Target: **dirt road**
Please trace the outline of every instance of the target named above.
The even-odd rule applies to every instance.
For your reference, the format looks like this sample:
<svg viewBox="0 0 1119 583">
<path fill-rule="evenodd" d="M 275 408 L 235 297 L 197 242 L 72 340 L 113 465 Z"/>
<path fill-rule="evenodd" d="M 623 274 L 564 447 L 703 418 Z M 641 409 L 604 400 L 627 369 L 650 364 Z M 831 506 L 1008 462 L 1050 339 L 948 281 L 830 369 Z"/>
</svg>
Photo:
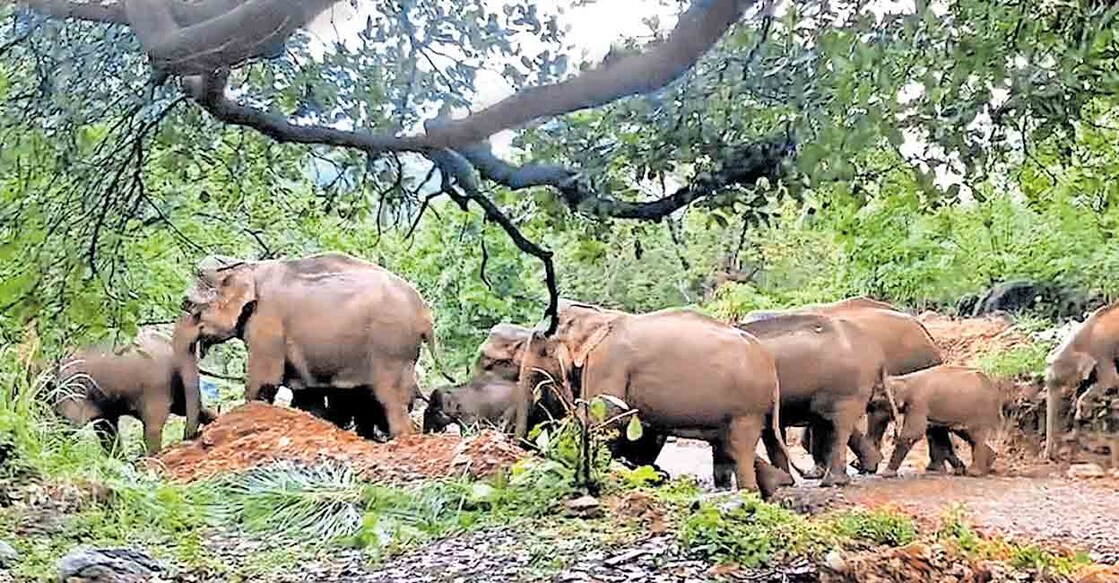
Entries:
<svg viewBox="0 0 1119 583">
<path fill-rule="evenodd" d="M 1119 563 L 1119 481 L 1114 479 L 1076 480 L 1060 477 L 1017 477 L 993 476 L 982 478 L 925 475 L 920 469 L 928 459 L 923 442 L 909 455 L 898 479 L 886 479 L 876 476 L 856 476 L 852 484 L 835 492 L 834 499 L 868 507 L 891 505 L 925 520 L 937 520 L 949 509 L 959 506 L 977 528 L 1013 539 L 1043 541 L 1089 552 L 1097 561 L 1113 564 Z M 693 475 L 707 488 L 712 487 L 710 450 L 705 443 L 680 439 L 667 445 L 657 463 L 672 475 Z M 790 446 L 790 451 L 802 467 L 810 465 L 810 458 L 798 446 Z M 797 489 L 818 489 L 818 482 L 802 482 Z M 960 451 L 966 462 L 966 451 Z"/>
</svg>

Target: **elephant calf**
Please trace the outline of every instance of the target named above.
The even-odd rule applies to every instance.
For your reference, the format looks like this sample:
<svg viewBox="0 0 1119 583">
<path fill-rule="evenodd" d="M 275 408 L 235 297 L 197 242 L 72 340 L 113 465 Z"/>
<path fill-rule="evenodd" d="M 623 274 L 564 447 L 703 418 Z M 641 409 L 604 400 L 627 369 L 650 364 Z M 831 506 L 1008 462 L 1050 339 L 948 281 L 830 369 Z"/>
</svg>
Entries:
<svg viewBox="0 0 1119 583">
<path fill-rule="evenodd" d="M 449 425 L 453 423 L 463 426 L 469 426 L 481 424 L 491 424 L 503 430 L 514 420 L 517 383 L 500 378 L 489 376 L 475 379 L 457 388 L 437 388 L 431 393 L 424 415 L 423 429 L 425 433 L 442 431 Z"/>
<path fill-rule="evenodd" d="M 176 361 L 171 346 L 164 337 L 146 331 L 138 337 L 135 345 L 116 351 L 92 348 L 78 351 L 60 365 L 56 386 L 52 393 L 53 410 L 79 427 L 94 422 L 105 449 L 110 451 L 117 445 L 119 418 L 124 415 L 133 416 L 142 422 L 147 453 L 154 454 L 161 449 L 163 427 L 170 413 L 189 417 L 191 395 L 182 378 L 182 368 Z M 197 423 L 208 424 L 216 418 L 215 412 L 199 408 Z M 189 421 L 183 436 L 187 439 L 195 437 Z"/>
<path fill-rule="evenodd" d="M 913 445 L 924 435 L 930 426 L 944 427 L 963 438 L 972 448 L 972 467 L 966 471 L 969 475 L 980 476 L 989 473 L 995 454 L 987 440 L 997 431 L 1001 421 L 1001 400 L 989 377 L 977 369 L 953 365 L 941 365 L 905 375 L 888 377 L 885 384 L 888 399 L 892 395 L 898 411 L 904 418 L 894 451 L 884 476 L 893 476 Z M 965 470 L 964 465 L 952 452 L 947 460 L 959 474 Z"/>
</svg>

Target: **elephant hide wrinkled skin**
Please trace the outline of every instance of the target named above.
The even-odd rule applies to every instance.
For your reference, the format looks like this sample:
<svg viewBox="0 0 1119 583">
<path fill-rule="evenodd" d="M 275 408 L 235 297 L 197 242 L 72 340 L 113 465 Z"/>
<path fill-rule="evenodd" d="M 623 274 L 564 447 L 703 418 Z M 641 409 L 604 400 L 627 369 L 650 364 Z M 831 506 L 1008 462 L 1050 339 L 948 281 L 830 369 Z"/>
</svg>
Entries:
<svg viewBox="0 0 1119 583">
<path fill-rule="evenodd" d="M 328 253 L 291 260 L 240 261 L 210 257 L 202 262 L 194 288 L 188 291 L 186 304 L 197 327 L 197 339 L 208 345 L 238 338 L 247 343 L 248 355 L 245 399 L 271 401 L 281 384 L 293 390 L 293 402 L 321 403 L 322 395 L 333 402 L 329 408 L 352 417 L 360 433 L 369 437 L 378 429 L 393 437 L 414 432 L 408 413 L 413 397 L 419 394 L 414 370 L 422 343 L 426 343 L 435 355 L 431 313 L 415 288 L 399 277 L 374 264 L 339 253 Z"/>
<path fill-rule="evenodd" d="M 973 466 L 966 471 L 969 475 L 982 476 L 989 473 L 995 454 L 988 441 L 998 431 L 1001 420 L 1001 401 L 998 392 L 988 377 L 977 369 L 953 365 L 940 365 L 906 375 L 887 377 L 885 385 L 887 399 L 892 397 L 903 420 L 895 448 L 884 476 L 894 476 L 912 446 L 925 435 L 928 427 L 939 426 L 956 433 L 972 447 Z M 965 465 L 953 454 L 948 461 L 958 473 L 965 472 Z"/>
<path fill-rule="evenodd" d="M 643 424 L 659 433 L 709 441 L 714 445 L 717 477 L 733 467 L 739 489 L 758 490 L 758 471 L 766 465 L 754 452 L 768 419 L 775 420 L 778 387 L 773 359 L 755 337 L 695 312 L 670 310 L 638 315 L 610 312 L 585 304 L 569 304 L 560 312 L 557 332 L 548 339 L 537 333 L 531 340 L 521 369 L 547 366 L 547 361 L 554 360 L 577 395 L 588 400 L 604 395 L 619 399 L 636 410 Z M 527 429 L 528 407 L 532 400 L 532 386 L 527 374 L 521 374 L 516 415 L 517 436 L 523 436 Z M 762 496 L 772 495 L 763 479 Z"/>
<path fill-rule="evenodd" d="M 1115 364 L 1119 355 L 1119 303 L 1095 311 L 1060 345 L 1046 357 L 1045 382 L 1047 392 L 1046 455 L 1051 458 L 1056 455 L 1056 445 L 1061 427 L 1060 419 L 1061 401 L 1066 395 L 1075 396 L 1076 390 L 1086 388 L 1076 399 L 1073 418 L 1078 422 L 1083 418 L 1095 398 L 1108 390 L 1119 387 L 1119 373 Z"/>
<path fill-rule="evenodd" d="M 897 309 L 890 304 L 862 296 L 857 296 L 826 304 L 812 305 L 786 312 L 752 312 L 747 319 L 758 319 L 791 313 L 812 313 L 842 317 L 862 325 L 864 330 L 882 350 L 888 374 L 903 375 L 941 364 L 943 357 L 930 333 L 918 319 Z M 890 410 L 878 401 L 871 401 L 867 411 L 867 432 L 865 436 L 856 429 L 849 441 L 849 448 L 858 455 L 855 466 L 863 473 L 875 473 L 881 458 L 882 441 L 886 430 L 893 418 Z M 930 460 L 926 470 L 941 471 L 949 459 L 955 456 L 953 445 L 947 431 L 943 427 L 930 426 L 928 435 Z M 818 465 L 824 460 L 826 444 L 812 439 L 812 432 L 810 427 L 804 434 L 802 444 L 806 450 L 811 451 Z"/>
<path fill-rule="evenodd" d="M 861 324 L 842 318 L 809 313 L 789 313 L 755 321 L 739 324 L 739 328 L 755 336 L 773 356 L 780 381 L 782 422 L 788 425 L 811 425 L 827 447 L 827 467 L 816 467 L 814 475 L 823 477 L 822 485 L 827 486 L 848 483 L 846 456 L 847 445 L 874 392 L 886 374 L 885 361 L 882 351 Z M 766 444 L 772 460 L 783 469 L 788 468 L 788 460 L 778 452 L 774 443 L 775 437 L 766 433 Z M 859 452 L 864 460 L 878 452 Z"/>
<path fill-rule="evenodd" d="M 202 409 L 197 379 L 198 373 L 193 353 L 185 363 L 180 352 L 173 349 L 167 338 L 152 330 L 143 329 L 132 344 L 115 350 L 108 348 L 89 348 L 76 351 L 60 364 L 51 403 L 56 412 L 78 426 L 95 423 L 103 445 L 109 451 L 116 447 L 119 437 L 118 428 L 119 418 L 124 415 L 132 416 L 142 421 L 146 449 L 149 454 L 157 453 L 162 447 L 162 431 L 169 414 L 185 415 L 184 439 L 193 439 L 197 435 L 199 425 L 209 423 L 217 416 L 211 411 Z M 189 326 L 184 320 L 177 325 L 177 330 Z"/>
</svg>

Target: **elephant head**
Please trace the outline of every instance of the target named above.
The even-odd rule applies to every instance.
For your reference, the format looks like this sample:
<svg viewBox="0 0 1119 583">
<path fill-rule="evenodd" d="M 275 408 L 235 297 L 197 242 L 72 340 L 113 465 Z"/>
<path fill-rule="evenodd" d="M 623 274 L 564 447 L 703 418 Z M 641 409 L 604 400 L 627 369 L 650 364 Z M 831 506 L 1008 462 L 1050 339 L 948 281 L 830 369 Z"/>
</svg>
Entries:
<svg viewBox="0 0 1119 583">
<path fill-rule="evenodd" d="M 611 324 L 626 313 L 590 305 L 561 300 L 559 307 L 558 325 L 554 334 L 549 337 L 537 329 L 526 343 L 518 381 L 517 401 L 515 411 L 515 435 L 519 438 L 524 437 L 527 431 L 529 409 L 533 401 L 534 391 L 532 371 L 539 369 L 547 372 L 564 388 L 578 386 L 574 376 L 584 365 L 589 354 L 609 332 Z"/>
<path fill-rule="evenodd" d="M 523 353 L 533 332 L 530 328 L 511 324 L 501 323 L 492 327 L 486 340 L 480 348 L 478 358 L 475 364 L 474 376 L 491 375 L 510 381 L 516 381 L 520 371 Z"/>
<path fill-rule="evenodd" d="M 1048 354 L 1046 359 L 1045 378 L 1046 390 L 1053 391 L 1058 395 L 1070 386 L 1074 388 L 1084 381 L 1089 379 L 1096 366 L 1097 362 L 1091 353 L 1080 346 L 1080 342 L 1075 341 L 1078 334 L 1074 333 L 1063 343 Z"/>
<path fill-rule="evenodd" d="M 207 344 L 217 344 L 241 335 L 244 323 L 255 307 L 257 299 L 255 263 L 214 256 L 204 259 L 199 265 L 197 277 L 192 287 L 186 293 L 185 308 L 196 317 L 199 337 Z"/>
</svg>

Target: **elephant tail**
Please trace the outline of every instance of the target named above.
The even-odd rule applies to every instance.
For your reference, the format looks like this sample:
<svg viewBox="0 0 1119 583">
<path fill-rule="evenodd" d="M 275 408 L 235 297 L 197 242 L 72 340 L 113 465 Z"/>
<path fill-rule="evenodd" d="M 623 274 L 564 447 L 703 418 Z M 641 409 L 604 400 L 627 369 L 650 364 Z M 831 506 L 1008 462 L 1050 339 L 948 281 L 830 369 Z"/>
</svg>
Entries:
<svg viewBox="0 0 1119 583">
<path fill-rule="evenodd" d="M 780 404 L 781 398 L 780 383 L 779 380 L 774 383 L 773 399 L 773 408 L 771 417 L 771 425 L 770 430 L 773 432 L 775 441 L 779 450 L 783 453 L 788 462 L 791 469 L 793 470 L 802 478 L 806 477 L 807 472 L 794 463 L 785 442 L 784 435 L 781 430 L 780 413 Z"/>
<path fill-rule="evenodd" d="M 434 364 L 440 375 L 450 383 L 456 383 L 457 381 L 449 375 L 438 357 L 438 353 L 437 344 L 434 332 L 434 328 L 429 319 L 429 324 L 426 330 L 421 337 L 422 342 L 427 346 L 430 356 Z"/>
</svg>

